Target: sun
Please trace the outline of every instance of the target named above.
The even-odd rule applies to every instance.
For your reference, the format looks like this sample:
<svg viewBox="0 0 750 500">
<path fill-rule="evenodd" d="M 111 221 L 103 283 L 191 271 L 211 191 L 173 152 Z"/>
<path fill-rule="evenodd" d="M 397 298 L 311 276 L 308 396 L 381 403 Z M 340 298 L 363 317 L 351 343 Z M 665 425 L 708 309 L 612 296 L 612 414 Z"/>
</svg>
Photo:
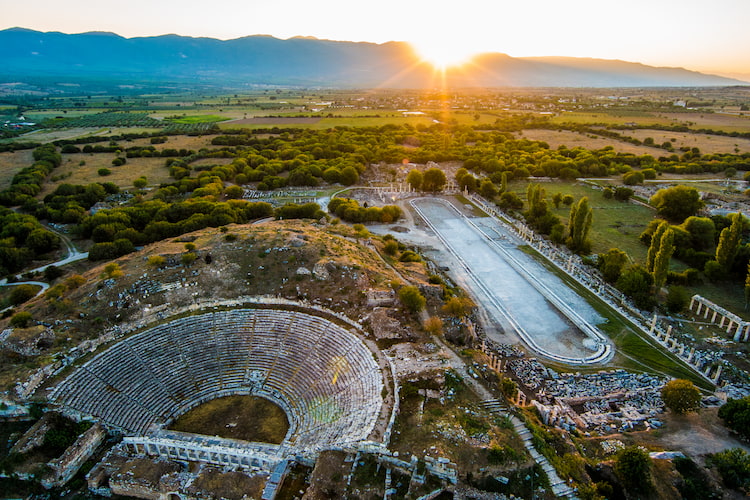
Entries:
<svg viewBox="0 0 750 500">
<path fill-rule="evenodd" d="M 409 42 L 419 57 L 432 65 L 437 69 L 441 70 L 466 64 L 477 54 L 476 50 L 460 44 L 454 39 L 446 37 L 442 38 L 436 35 L 435 38 L 424 41 L 417 41 Z"/>
</svg>

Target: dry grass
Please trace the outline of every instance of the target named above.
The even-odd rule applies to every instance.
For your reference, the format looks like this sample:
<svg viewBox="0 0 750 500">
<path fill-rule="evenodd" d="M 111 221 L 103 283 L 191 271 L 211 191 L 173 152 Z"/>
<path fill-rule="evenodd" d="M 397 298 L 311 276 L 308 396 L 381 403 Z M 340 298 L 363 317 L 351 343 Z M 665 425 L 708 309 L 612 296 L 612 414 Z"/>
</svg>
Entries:
<svg viewBox="0 0 750 500">
<path fill-rule="evenodd" d="M 661 115 L 675 123 L 690 123 L 691 128 L 708 128 L 730 132 L 736 131 L 739 132 L 750 132 L 750 114 L 745 114 L 744 116 L 730 115 L 718 113 L 697 113 L 665 113 Z"/>
<path fill-rule="evenodd" d="M 662 149 L 636 145 L 598 136 L 588 135 L 570 131 L 560 131 L 541 129 L 529 129 L 524 131 L 520 134 L 515 134 L 519 138 L 523 138 L 538 141 L 543 141 L 549 144 L 551 149 L 556 149 L 560 146 L 563 145 L 570 149 L 577 147 L 581 147 L 594 150 L 601 149 L 608 146 L 612 146 L 617 152 L 638 154 L 636 155 L 650 154 L 654 156 L 665 153 Z"/>
<path fill-rule="evenodd" d="M 289 428 L 288 420 L 283 410 L 271 401 L 263 398 L 251 396 L 230 396 L 215 399 L 207 402 L 182 415 L 172 424 L 171 428 L 179 431 L 247 441 L 280 444 L 283 440 Z"/>
<path fill-rule="evenodd" d="M 32 150 L 21 150 L 23 151 L 7 152 L 0 153 L 0 189 L 3 189 L 9 186 L 13 176 L 26 166 L 29 166 L 33 163 Z"/>
<path fill-rule="evenodd" d="M 218 498 L 231 500 L 252 499 L 261 497 L 266 481 L 266 477 L 262 474 L 252 475 L 237 471 L 224 472 L 218 469 L 208 468 L 202 472 L 190 486 L 190 493 L 207 492 L 211 494 L 210 498 Z M 206 496 L 200 494 L 195 497 L 202 498 L 206 498 Z"/>
<path fill-rule="evenodd" d="M 132 188 L 134 180 L 141 176 L 146 176 L 151 186 L 163 183 L 170 182 L 169 170 L 165 166 L 165 158 L 130 158 L 125 165 L 117 167 L 112 166 L 112 161 L 115 157 L 115 153 L 79 153 L 75 154 L 63 155 L 63 164 L 55 170 L 43 187 L 40 198 L 55 190 L 58 185 L 63 183 L 79 185 L 85 185 L 94 182 L 113 182 L 121 188 Z M 111 171 L 111 175 L 101 176 L 96 172 L 102 168 L 106 168 Z M 54 177 L 57 181 L 51 181 Z M 79 164 L 85 162 L 84 166 Z"/>
<path fill-rule="evenodd" d="M 739 138 L 723 136 L 700 134 L 684 133 L 645 129 L 629 131 L 625 130 L 620 133 L 642 140 L 648 137 L 652 138 L 656 144 L 661 144 L 676 139 L 672 144 L 675 149 L 679 149 L 685 147 L 689 148 L 698 147 L 703 154 L 730 153 L 733 154 L 737 152 L 741 153 L 750 152 L 750 139 Z M 670 154 L 663 150 L 655 148 L 645 148 L 657 151 L 656 155 L 662 156 Z"/>
</svg>

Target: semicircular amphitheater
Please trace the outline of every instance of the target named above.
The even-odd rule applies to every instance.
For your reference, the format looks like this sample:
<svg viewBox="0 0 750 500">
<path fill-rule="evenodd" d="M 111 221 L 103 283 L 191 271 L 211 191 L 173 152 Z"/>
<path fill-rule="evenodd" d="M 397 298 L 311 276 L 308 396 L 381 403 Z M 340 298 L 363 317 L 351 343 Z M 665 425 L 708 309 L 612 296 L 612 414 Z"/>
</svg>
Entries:
<svg viewBox="0 0 750 500">
<path fill-rule="evenodd" d="M 382 391 L 388 382 L 380 355 L 355 334 L 325 318 L 296 310 L 248 308 L 209 312 L 175 319 L 126 338 L 89 360 L 56 386 L 49 398 L 70 413 L 92 417 L 125 434 L 124 443 L 134 451 L 176 458 L 262 468 L 272 467 L 286 456 L 315 453 L 322 450 L 374 440 L 374 436 L 384 434 L 375 424 L 390 419 Z M 290 429 L 281 445 L 254 443 L 182 433 L 165 429 L 174 419 L 206 401 L 224 396 L 243 394 L 265 397 L 278 405 L 287 413 Z"/>
</svg>

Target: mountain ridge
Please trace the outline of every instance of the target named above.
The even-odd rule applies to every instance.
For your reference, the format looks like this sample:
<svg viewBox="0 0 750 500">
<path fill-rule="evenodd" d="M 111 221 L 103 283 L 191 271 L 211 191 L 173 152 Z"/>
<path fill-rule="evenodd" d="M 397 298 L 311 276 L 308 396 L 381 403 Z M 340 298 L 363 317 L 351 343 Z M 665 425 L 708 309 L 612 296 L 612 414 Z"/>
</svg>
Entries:
<svg viewBox="0 0 750 500">
<path fill-rule="evenodd" d="M 253 35 L 227 40 L 205 37 L 190 37 L 173 34 L 127 38 L 112 32 L 97 31 L 75 34 L 43 32 L 17 27 L 0 31 L 0 77 L 110 78 L 119 80 L 192 81 L 227 84 L 310 85 L 348 88 L 365 87 L 419 88 L 434 87 L 439 83 L 434 68 L 420 59 L 407 42 L 386 42 L 382 43 L 338 41 L 299 36 L 284 40 L 268 35 Z M 499 52 L 479 54 L 463 66 L 449 69 L 441 81 L 452 87 L 642 87 L 727 86 L 748 84 L 740 80 L 673 67 L 655 67 L 636 62 L 591 58 L 576 58 L 556 56 L 517 58 Z"/>
</svg>

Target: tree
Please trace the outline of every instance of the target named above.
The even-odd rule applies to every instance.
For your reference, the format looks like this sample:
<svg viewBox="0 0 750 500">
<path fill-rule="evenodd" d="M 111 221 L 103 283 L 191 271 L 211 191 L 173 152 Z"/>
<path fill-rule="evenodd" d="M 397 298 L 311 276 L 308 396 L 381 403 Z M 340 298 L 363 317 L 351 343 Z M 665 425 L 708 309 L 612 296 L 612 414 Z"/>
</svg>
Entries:
<svg viewBox="0 0 750 500">
<path fill-rule="evenodd" d="M 133 183 L 134 187 L 138 189 L 142 189 L 146 187 L 148 185 L 148 181 L 146 177 L 145 176 L 141 176 L 133 181 Z"/>
<path fill-rule="evenodd" d="M 454 296 L 447 301 L 442 308 L 442 311 L 446 314 L 458 318 L 468 315 L 475 306 L 472 300 L 468 298 L 462 298 Z"/>
<path fill-rule="evenodd" d="M 639 171 L 632 171 L 623 175 L 623 183 L 626 185 L 634 185 L 643 183 L 645 177 L 643 173 Z"/>
<path fill-rule="evenodd" d="M 696 214 L 704 205 L 699 193 L 695 188 L 681 185 L 677 185 L 669 188 L 659 190 L 649 200 L 650 204 L 655 207 L 659 215 L 674 223 L 681 223 L 687 218 Z"/>
<path fill-rule="evenodd" d="M 488 179 L 484 179 L 481 183 L 479 189 L 480 195 L 489 200 L 493 199 L 497 196 L 498 192 L 496 187 L 493 182 Z"/>
<path fill-rule="evenodd" d="M 359 173 L 356 168 L 350 165 L 344 168 L 341 172 L 340 177 L 340 181 L 343 185 L 348 186 L 355 184 L 359 181 Z"/>
<path fill-rule="evenodd" d="M 27 311 L 22 311 L 15 314 L 11 317 L 10 324 L 12 326 L 15 328 L 26 328 L 32 320 L 32 314 Z"/>
<path fill-rule="evenodd" d="M 12 286 L 12 290 L 10 295 L 9 300 L 12 305 L 19 305 L 27 301 L 36 296 L 37 292 L 37 286 L 26 284 L 21 285 Z"/>
<path fill-rule="evenodd" d="M 69 289 L 76 289 L 86 283 L 86 278 L 78 274 L 76 274 L 71 276 L 65 280 L 65 286 Z"/>
<path fill-rule="evenodd" d="M 704 217 L 690 216 L 681 225 L 682 229 L 686 230 L 690 235 L 690 243 L 692 248 L 696 250 L 707 250 L 713 247 L 715 240 L 715 223 L 709 218 Z"/>
<path fill-rule="evenodd" d="M 676 413 L 682 414 L 700 409 L 701 394 L 699 390 L 693 383 L 688 380 L 682 379 L 673 379 L 665 384 L 661 390 L 661 395 L 666 407 Z"/>
<path fill-rule="evenodd" d="M 574 251 L 578 253 L 588 253 L 591 247 L 591 243 L 588 236 L 593 220 L 593 211 L 589 206 L 587 197 L 582 197 L 578 203 L 571 208 L 569 220 L 569 231 L 568 246 Z"/>
<path fill-rule="evenodd" d="M 562 204 L 563 195 L 559 192 L 558 192 L 553 195 L 552 200 L 553 204 L 557 210 L 558 209 L 559 209 L 561 202 Z"/>
<path fill-rule="evenodd" d="M 645 268 L 639 265 L 634 265 L 623 271 L 615 286 L 635 302 L 635 305 L 641 309 L 651 309 L 654 304 L 651 288 L 653 283 L 653 277 Z"/>
<path fill-rule="evenodd" d="M 423 174 L 418 170 L 412 169 L 408 174 L 406 178 L 406 182 L 410 185 L 412 189 L 416 190 L 420 190 L 422 186 L 423 180 Z"/>
<path fill-rule="evenodd" d="M 102 274 L 101 277 L 104 278 L 116 279 L 123 276 L 124 274 L 121 269 L 118 263 L 114 262 L 106 265 Z"/>
<path fill-rule="evenodd" d="M 635 492 L 648 490 L 651 486 L 651 460 L 648 453 L 644 449 L 634 446 L 629 446 L 620 451 L 615 459 L 614 470 L 628 489 Z"/>
<path fill-rule="evenodd" d="M 690 299 L 690 296 L 687 290 L 681 286 L 675 285 L 669 287 L 665 303 L 668 312 L 673 313 L 679 313 L 685 310 Z"/>
<path fill-rule="evenodd" d="M 45 268 L 44 273 L 45 279 L 51 282 L 60 277 L 64 274 L 64 271 L 58 267 L 53 265 L 50 265 Z"/>
<path fill-rule="evenodd" d="M 443 328 L 443 322 L 439 317 L 435 316 L 431 316 L 424 321 L 423 327 L 425 331 L 432 335 L 438 335 L 442 334 Z"/>
<path fill-rule="evenodd" d="M 629 259 L 628 255 L 621 250 L 614 248 L 609 250 L 606 254 L 600 254 L 598 257 L 598 267 L 606 281 L 610 283 L 616 283 L 620 276 L 624 267 L 627 263 Z"/>
<path fill-rule="evenodd" d="M 181 255 L 181 263 L 186 267 L 191 265 L 197 258 L 197 254 L 193 252 L 186 252 Z"/>
<path fill-rule="evenodd" d="M 160 268 L 164 266 L 166 262 L 166 261 L 165 257 L 158 255 L 153 255 L 148 257 L 147 261 L 147 265 L 150 267 L 155 268 Z"/>
<path fill-rule="evenodd" d="M 707 459 L 707 466 L 715 467 L 721 476 L 724 484 L 730 488 L 747 490 L 750 486 L 750 455 L 741 448 L 732 448 L 710 455 Z"/>
<path fill-rule="evenodd" d="M 663 235 L 669 227 L 668 222 L 662 221 L 657 227 L 653 234 L 651 235 L 649 248 L 647 253 L 646 268 L 649 272 L 653 273 L 656 256 L 658 254 L 661 242 L 661 239 Z"/>
<path fill-rule="evenodd" d="M 401 302 L 407 310 L 413 313 L 417 313 L 424 309 L 426 305 L 426 300 L 417 287 L 413 286 L 404 286 L 398 291 L 398 295 Z"/>
<path fill-rule="evenodd" d="M 634 192 L 632 189 L 621 186 L 615 188 L 614 194 L 614 198 L 619 201 L 623 201 L 624 202 L 629 200 L 633 196 Z"/>
<path fill-rule="evenodd" d="M 36 228 L 30 232 L 26 238 L 24 245 L 25 246 L 33 251 L 36 255 L 47 253 L 60 247 L 60 238 L 55 234 L 42 228 Z"/>
<path fill-rule="evenodd" d="M 654 284 L 658 291 L 666 282 L 670 260 L 675 250 L 674 241 L 674 233 L 671 229 L 667 229 L 662 236 L 660 242 L 659 249 L 654 260 L 654 268 L 653 270 Z"/>
<path fill-rule="evenodd" d="M 719 408 L 718 415 L 724 422 L 724 425 L 746 439 L 750 438 L 750 396 L 739 399 L 729 399 L 728 402 Z"/>
<path fill-rule="evenodd" d="M 390 240 L 384 243 L 384 251 L 387 255 L 392 256 L 396 255 L 399 249 L 399 245 L 397 241 L 393 240 Z"/>
<path fill-rule="evenodd" d="M 740 248 L 743 222 L 743 218 L 742 214 L 738 213 L 730 217 L 732 221 L 731 225 L 721 231 L 719 241 L 716 250 L 716 260 L 723 270 L 728 273 Z"/>
<path fill-rule="evenodd" d="M 443 171 L 437 168 L 430 168 L 423 173 L 422 191 L 433 192 L 441 191 L 444 187 L 447 181 L 446 177 Z"/>
<path fill-rule="evenodd" d="M 515 192 L 509 191 L 504 191 L 500 197 L 500 201 L 498 206 L 503 209 L 514 209 L 518 210 L 522 209 L 524 205 L 521 199 Z"/>
<path fill-rule="evenodd" d="M 228 186 L 224 191 L 224 194 L 227 199 L 241 199 L 244 194 L 244 189 L 237 185 Z"/>
</svg>

